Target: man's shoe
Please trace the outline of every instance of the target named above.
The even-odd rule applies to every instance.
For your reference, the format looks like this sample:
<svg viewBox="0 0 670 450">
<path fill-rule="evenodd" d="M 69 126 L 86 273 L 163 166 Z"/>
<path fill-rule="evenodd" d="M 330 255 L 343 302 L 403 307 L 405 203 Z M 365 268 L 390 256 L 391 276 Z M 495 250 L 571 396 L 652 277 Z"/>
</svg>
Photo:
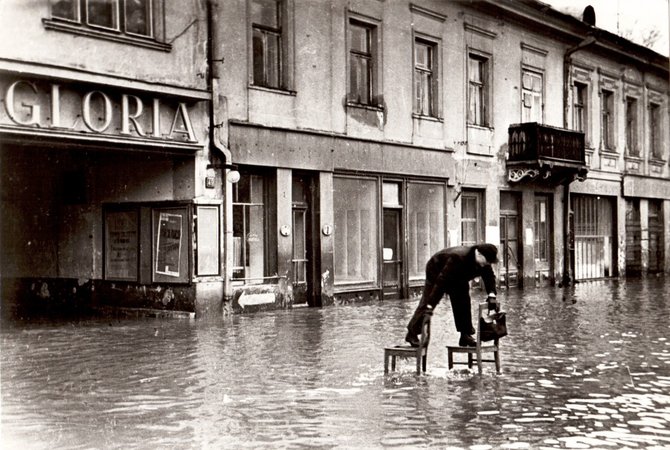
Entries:
<svg viewBox="0 0 670 450">
<path fill-rule="evenodd" d="M 473 336 L 465 334 L 461 334 L 459 341 L 459 346 L 468 347 L 476 347 L 476 341 L 473 337 Z"/>
<path fill-rule="evenodd" d="M 419 347 L 420 343 L 418 336 L 415 335 L 410 332 L 408 332 L 405 338 L 405 341 L 409 343 L 412 347 Z"/>
</svg>

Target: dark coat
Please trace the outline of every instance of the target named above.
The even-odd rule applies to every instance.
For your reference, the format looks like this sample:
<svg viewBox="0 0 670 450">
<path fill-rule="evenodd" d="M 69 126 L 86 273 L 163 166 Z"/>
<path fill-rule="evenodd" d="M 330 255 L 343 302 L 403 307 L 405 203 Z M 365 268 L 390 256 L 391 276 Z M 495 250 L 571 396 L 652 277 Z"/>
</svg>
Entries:
<svg viewBox="0 0 670 450">
<path fill-rule="evenodd" d="M 437 252 L 431 257 L 426 266 L 426 282 L 437 284 L 442 287 L 442 291 L 450 295 L 462 290 L 469 281 L 477 277 L 481 277 L 487 293 L 497 293 L 494 273 L 490 265 L 482 267 L 477 264 L 475 260 L 475 250 L 479 246 L 458 246 L 444 249 Z"/>
</svg>

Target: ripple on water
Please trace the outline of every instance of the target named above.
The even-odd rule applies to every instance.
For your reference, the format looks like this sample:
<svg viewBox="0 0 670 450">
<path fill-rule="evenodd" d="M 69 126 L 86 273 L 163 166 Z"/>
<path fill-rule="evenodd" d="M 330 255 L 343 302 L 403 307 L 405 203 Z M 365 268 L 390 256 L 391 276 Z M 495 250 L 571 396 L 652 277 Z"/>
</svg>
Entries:
<svg viewBox="0 0 670 450">
<path fill-rule="evenodd" d="M 569 289 L 532 289 L 500 293 L 508 316 L 509 335 L 501 341 L 502 376 L 486 365 L 482 376 L 469 369 L 447 370 L 445 346 L 458 339 L 448 301 L 436 309 L 427 374 L 416 377 L 411 360 L 391 374 L 384 376 L 382 347 L 400 341 L 417 301 L 386 302 L 235 316 L 218 325 L 192 321 L 135 320 L 34 324 L 1 329 L 0 376 L 2 443 L 30 443 L 29 448 L 130 448 L 142 443 L 145 448 L 212 448 L 319 447 L 328 448 L 431 447 L 482 450 L 493 448 L 670 448 L 670 342 L 666 337 L 670 320 L 670 281 L 655 279 L 648 281 L 583 283 Z"/>
</svg>

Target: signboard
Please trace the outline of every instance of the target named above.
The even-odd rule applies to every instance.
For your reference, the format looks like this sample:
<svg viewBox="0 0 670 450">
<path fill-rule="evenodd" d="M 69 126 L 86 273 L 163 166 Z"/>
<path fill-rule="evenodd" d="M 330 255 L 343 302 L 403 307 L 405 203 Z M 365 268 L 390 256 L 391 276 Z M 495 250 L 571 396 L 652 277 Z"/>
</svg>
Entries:
<svg viewBox="0 0 670 450">
<path fill-rule="evenodd" d="M 164 96 L 159 97 L 136 92 L 124 92 L 113 88 L 71 84 L 63 82 L 14 78 L 12 79 L 0 79 L 0 94 L 5 99 L 0 106 L 0 129 L 9 129 L 26 128 L 42 132 L 86 134 L 90 135 L 140 138 L 165 142 L 198 143 L 198 138 L 190 116 L 194 107 L 181 99 Z"/>
<path fill-rule="evenodd" d="M 112 279 L 136 281 L 138 274 L 138 217 L 136 211 L 112 211 L 105 214 L 105 242 L 106 246 L 105 257 L 105 275 L 106 279 Z"/>
</svg>

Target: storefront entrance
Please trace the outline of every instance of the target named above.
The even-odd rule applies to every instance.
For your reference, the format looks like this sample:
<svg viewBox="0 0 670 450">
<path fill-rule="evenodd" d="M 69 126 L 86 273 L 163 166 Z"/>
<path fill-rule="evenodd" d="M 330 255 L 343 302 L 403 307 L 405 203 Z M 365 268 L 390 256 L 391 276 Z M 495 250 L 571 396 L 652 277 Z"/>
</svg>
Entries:
<svg viewBox="0 0 670 450">
<path fill-rule="evenodd" d="M 314 236 L 315 236 L 313 215 L 315 200 L 315 183 L 313 177 L 307 174 L 294 173 L 292 183 L 292 221 L 293 251 L 292 255 L 293 283 L 293 305 L 304 305 L 315 306 L 318 296 L 315 292 L 314 273 L 315 275 L 314 264 L 316 260 L 314 252 Z"/>
<path fill-rule="evenodd" d="M 603 278 L 614 276 L 614 235 L 614 213 L 613 202 L 611 198 L 596 196 L 575 195 L 572 202 L 574 214 L 575 240 L 574 258 L 575 264 L 575 278 L 579 280 Z"/>
<path fill-rule="evenodd" d="M 663 234 L 664 234 L 662 205 L 660 201 L 649 200 L 648 209 L 649 248 L 649 273 L 658 273 L 663 271 L 664 263 L 664 243 Z"/>
<path fill-rule="evenodd" d="M 501 254 L 500 263 L 500 281 L 501 285 L 506 287 L 517 286 L 521 283 L 519 275 L 522 267 L 520 258 L 519 225 L 519 198 L 518 194 L 510 192 L 501 192 L 500 196 L 500 226 Z"/>
<path fill-rule="evenodd" d="M 402 184 L 397 182 L 383 182 L 383 245 L 382 250 L 383 266 L 382 270 L 383 292 L 383 298 L 400 298 L 402 289 L 403 258 L 402 257 L 402 203 L 401 188 Z"/>
<path fill-rule="evenodd" d="M 399 298 L 401 293 L 401 285 L 402 261 L 400 249 L 400 239 L 401 209 L 384 208 L 383 239 L 383 294 L 384 298 Z"/>
</svg>

